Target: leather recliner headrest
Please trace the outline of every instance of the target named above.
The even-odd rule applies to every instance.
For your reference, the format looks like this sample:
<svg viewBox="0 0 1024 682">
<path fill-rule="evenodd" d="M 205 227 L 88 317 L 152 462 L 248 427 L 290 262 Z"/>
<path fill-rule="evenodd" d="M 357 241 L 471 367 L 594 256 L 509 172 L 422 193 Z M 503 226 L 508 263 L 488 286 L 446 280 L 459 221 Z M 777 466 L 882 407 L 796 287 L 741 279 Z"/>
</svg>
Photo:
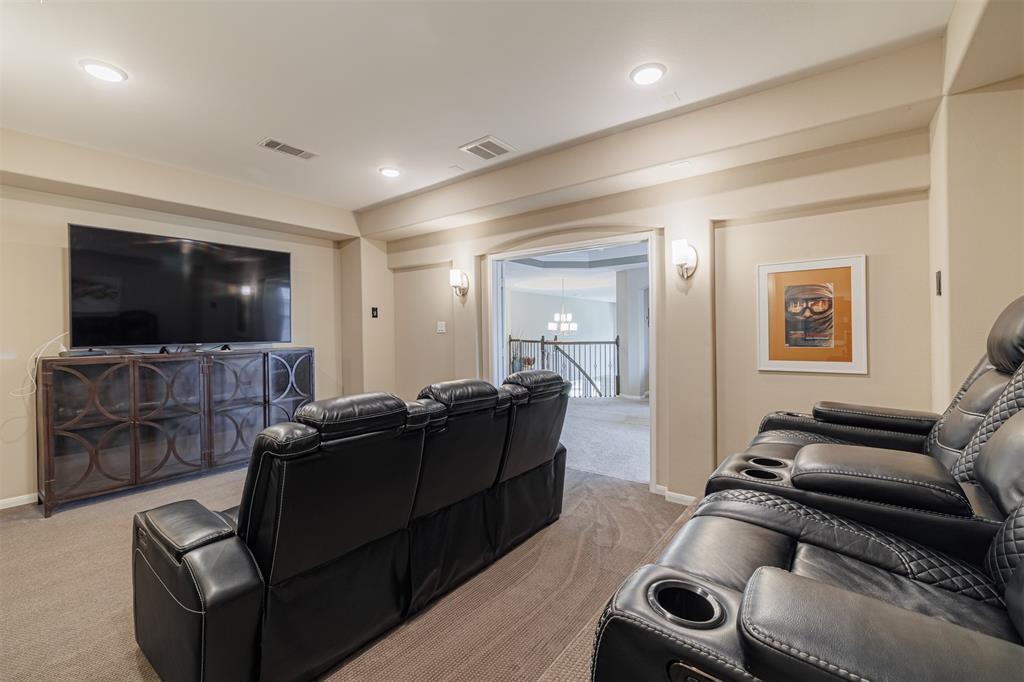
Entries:
<svg viewBox="0 0 1024 682">
<path fill-rule="evenodd" d="M 407 403 L 409 413 L 406 429 L 410 430 L 416 428 L 434 428 L 443 426 L 447 419 L 447 409 L 443 404 L 431 399 L 421 399 Z"/>
<path fill-rule="evenodd" d="M 256 438 L 253 449 L 254 458 L 264 453 L 268 453 L 279 458 L 286 459 L 313 452 L 318 448 L 321 442 L 321 435 L 316 429 L 300 423 L 290 422 L 282 422 L 263 429 Z"/>
<path fill-rule="evenodd" d="M 497 388 L 488 382 L 477 379 L 465 379 L 432 384 L 421 390 L 418 399 L 430 399 L 445 405 L 449 416 L 453 416 L 470 412 L 489 410 L 508 406 L 507 398 L 502 400 L 503 404 L 499 405 L 499 392 Z"/>
<path fill-rule="evenodd" d="M 511 386 L 519 386 L 527 390 L 531 400 L 563 393 L 567 394 L 571 385 L 555 372 L 548 370 L 529 370 L 519 372 L 511 375 L 505 379 L 504 384 Z"/>
<path fill-rule="evenodd" d="M 314 427 L 319 431 L 323 440 L 328 440 L 405 427 L 408 415 L 406 402 L 391 393 L 371 393 L 357 395 L 332 398 L 308 403 L 295 412 L 294 421 Z"/>
<path fill-rule="evenodd" d="M 990 363 L 999 370 L 1005 373 L 1013 373 L 1024 361 L 1024 295 L 1009 304 L 1002 312 L 994 323 L 987 340 L 987 352 Z"/>
<path fill-rule="evenodd" d="M 515 405 L 526 404 L 529 400 L 529 391 L 525 387 L 514 384 L 503 384 L 499 389 L 500 393 L 509 400 L 510 404 Z"/>
</svg>

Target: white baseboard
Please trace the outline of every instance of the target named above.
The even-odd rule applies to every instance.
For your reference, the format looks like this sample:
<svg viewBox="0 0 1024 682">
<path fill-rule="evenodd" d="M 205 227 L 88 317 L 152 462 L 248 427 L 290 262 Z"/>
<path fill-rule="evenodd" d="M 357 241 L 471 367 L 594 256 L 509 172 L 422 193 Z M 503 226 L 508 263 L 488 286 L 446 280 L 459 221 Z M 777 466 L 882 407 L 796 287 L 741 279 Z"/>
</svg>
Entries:
<svg viewBox="0 0 1024 682">
<path fill-rule="evenodd" d="M 694 496 L 668 491 L 665 485 L 651 484 L 651 490 L 653 493 L 662 495 L 667 501 L 678 504 L 685 505 L 689 505 L 697 499 Z"/>
<path fill-rule="evenodd" d="M 664 496 L 667 501 L 682 505 L 688 505 L 692 503 L 697 499 L 693 496 L 669 491 L 666 491 Z"/>
<path fill-rule="evenodd" d="M 35 493 L 13 497 L 2 499 L 0 499 L 0 509 L 4 509 L 29 504 L 33 504 L 37 502 L 37 494 Z"/>
</svg>

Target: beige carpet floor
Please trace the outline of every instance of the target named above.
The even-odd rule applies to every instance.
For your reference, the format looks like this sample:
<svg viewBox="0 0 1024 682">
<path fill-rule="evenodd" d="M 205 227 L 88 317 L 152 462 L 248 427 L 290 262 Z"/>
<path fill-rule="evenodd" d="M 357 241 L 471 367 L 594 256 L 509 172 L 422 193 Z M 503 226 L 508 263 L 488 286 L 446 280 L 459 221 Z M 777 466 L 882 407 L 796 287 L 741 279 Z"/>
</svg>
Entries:
<svg viewBox="0 0 1024 682">
<path fill-rule="evenodd" d="M 599 608 L 594 610 L 585 624 L 539 678 L 539 682 L 589 682 L 590 666 L 597 626 L 604 609 L 604 603 Z M 639 561 L 638 565 L 650 563 L 654 561 L 696 509 L 697 505 L 695 501 L 676 519 L 660 538 Z M 612 592 L 608 596 L 609 600 Z"/>
<path fill-rule="evenodd" d="M 567 465 L 572 468 L 631 481 L 647 483 L 650 479 L 650 409 L 648 401 L 621 397 L 607 398 L 570 398 L 561 440 L 567 449 Z"/>
<path fill-rule="evenodd" d="M 567 471 L 563 517 L 418 616 L 375 642 L 330 675 L 329 680 L 585 680 L 593 627 L 601 608 L 623 578 L 652 554 L 684 509 L 648 492 L 647 486 L 571 469 Z M 130 560 L 130 520 L 134 512 L 190 496 L 217 510 L 237 503 L 244 477 L 243 469 L 70 507 L 45 520 L 35 505 L 0 512 L 0 680 L 153 680 L 154 672 L 136 647 L 132 632 Z"/>
</svg>

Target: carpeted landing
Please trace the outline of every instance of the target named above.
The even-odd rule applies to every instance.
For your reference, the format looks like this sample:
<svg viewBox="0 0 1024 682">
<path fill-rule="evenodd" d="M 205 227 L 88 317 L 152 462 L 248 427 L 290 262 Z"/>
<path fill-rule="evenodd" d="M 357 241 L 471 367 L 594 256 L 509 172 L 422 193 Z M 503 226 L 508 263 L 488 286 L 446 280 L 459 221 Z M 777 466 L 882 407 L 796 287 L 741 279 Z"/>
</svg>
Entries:
<svg viewBox="0 0 1024 682">
<path fill-rule="evenodd" d="M 410 621 L 377 640 L 328 676 L 331 681 L 408 680 L 586 680 L 593 629 L 601 609 L 626 574 L 651 557 L 667 541 L 666 532 L 682 523 L 682 508 L 649 493 L 646 485 L 568 469 L 562 518 Z M 133 639 L 130 560 L 131 518 L 136 511 L 192 497 L 216 510 L 237 504 L 246 471 L 237 470 L 72 507 L 44 520 L 38 507 L 28 506 L 0 512 L 0 680 L 153 680 L 156 676 Z"/>
<path fill-rule="evenodd" d="M 561 439 L 567 450 L 567 463 L 569 467 L 626 480 L 647 483 L 650 479 L 650 407 L 648 401 L 621 397 L 607 398 L 570 398 Z"/>
</svg>

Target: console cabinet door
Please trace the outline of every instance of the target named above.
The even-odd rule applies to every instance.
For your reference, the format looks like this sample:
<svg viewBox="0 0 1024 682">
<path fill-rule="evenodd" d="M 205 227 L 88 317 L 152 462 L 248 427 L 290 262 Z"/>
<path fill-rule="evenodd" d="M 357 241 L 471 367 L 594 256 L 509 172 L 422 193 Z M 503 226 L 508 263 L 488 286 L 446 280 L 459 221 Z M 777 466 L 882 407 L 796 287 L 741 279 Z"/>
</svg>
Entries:
<svg viewBox="0 0 1024 682">
<path fill-rule="evenodd" d="M 44 484 L 48 499 L 75 499 L 131 486 L 135 477 L 132 441 L 132 387 L 130 362 L 121 359 L 73 363 L 50 362 L 45 368 L 47 419 L 51 425 L 46 436 L 50 442 L 46 443 L 50 458 Z"/>
<path fill-rule="evenodd" d="M 268 425 L 292 420 L 296 409 L 313 400 L 314 392 L 314 373 L 312 349 L 288 349 L 286 350 L 272 350 L 267 353 L 268 403 Z"/>
<path fill-rule="evenodd" d="M 38 366 L 37 421 L 38 489 L 47 517 L 58 504 L 248 460 L 257 435 L 268 424 L 292 419 L 296 409 L 314 398 L 313 348 L 291 348 L 211 354 L 151 354 L 43 359 Z"/>
<path fill-rule="evenodd" d="M 208 370 L 211 413 L 209 436 L 210 465 L 216 466 L 248 460 L 255 438 L 265 426 L 266 395 L 264 353 L 239 353 L 233 352 L 228 355 L 210 357 Z"/>
<path fill-rule="evenodd" d="M 203 447 L 202 358 L 186 356 L 182 358 L 140 360 L 136 365 L 135 386 L 137 417 L 135 425 L 138 457 L 138 482 L 143 483 L 196 472 L 204 468 Z"/>
</svg>

